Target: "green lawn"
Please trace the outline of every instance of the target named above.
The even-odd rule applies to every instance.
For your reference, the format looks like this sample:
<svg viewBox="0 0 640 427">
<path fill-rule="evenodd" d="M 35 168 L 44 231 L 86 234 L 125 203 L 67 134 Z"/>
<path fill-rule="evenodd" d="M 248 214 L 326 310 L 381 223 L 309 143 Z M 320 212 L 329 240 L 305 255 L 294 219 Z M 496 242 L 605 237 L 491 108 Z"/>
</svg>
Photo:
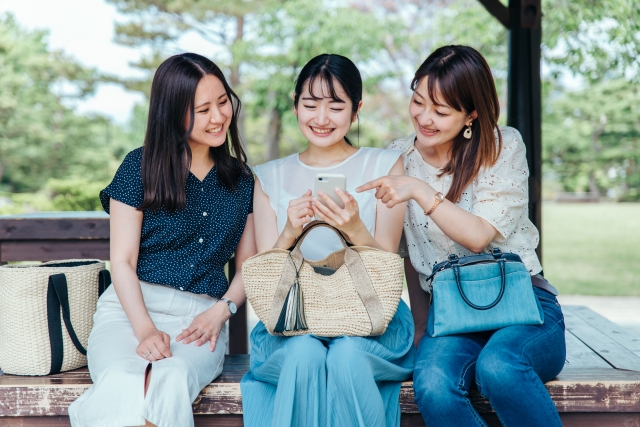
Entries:
<svg viewBox="0 0 640 427">
<path fill-rule="evenodd" d="M 568 294 L 595 295 L 631 295 L 640 296 L 640 204 L 623 203 L 617 204 L 556 204 L 547 202 L 543 206 L 543 265 L 545 276 L 561 293 Z"/>
</svg>

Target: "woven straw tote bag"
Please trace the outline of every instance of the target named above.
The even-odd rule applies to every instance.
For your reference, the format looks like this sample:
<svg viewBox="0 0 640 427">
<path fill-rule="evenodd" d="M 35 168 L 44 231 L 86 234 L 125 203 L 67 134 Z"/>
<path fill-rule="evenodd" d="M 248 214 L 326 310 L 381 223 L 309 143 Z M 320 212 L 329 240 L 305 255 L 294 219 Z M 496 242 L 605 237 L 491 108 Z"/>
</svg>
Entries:
<svg viewBox="0 0 640 427">
<path fill-rule="evenodd" d="M 403 263 L 398 255 L 374 248 L 362 246 L 352 246 L 339 231 L 325 222 L 313 221 L 306 226 L 291 250 L 271 249 L 251 257 L 243 263 L 242 272 L 246 295 L 257 315 L 271 334 L 285 336 L 312 334 L 323 337 L 350 336 L 373 336 L 382 335 L 396 312 L 401 296 L 404 276 Z M 335 231 L 345 247 L 320 261 L 308 261 L 303 258 L 300 247 L 307 233 L 318 226 L 328 227 Z"/>
<path fill-rule="evenodd" d="M 98 260 L 65 260 L 48 262 L 36 265 L 0 265 L 0 367 L 5 373 L 17 375 L 49 375 L 78 368 L 87 365 L 86 349 L 98 298 L 111 282 L 109 273 L 105 268 L 105 263 Z"/>
</svg>

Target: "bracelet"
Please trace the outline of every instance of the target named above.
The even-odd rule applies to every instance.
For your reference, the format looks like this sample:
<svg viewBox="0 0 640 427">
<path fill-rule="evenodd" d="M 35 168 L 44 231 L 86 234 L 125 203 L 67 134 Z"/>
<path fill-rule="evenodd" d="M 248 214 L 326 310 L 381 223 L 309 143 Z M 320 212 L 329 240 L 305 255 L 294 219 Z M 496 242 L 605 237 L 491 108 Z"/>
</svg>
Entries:
<svg viewBox="0 0 640 427">
<path fill-rule="evenodd" d="M 440 203 L 445 199 L 444 195 L 440 192 L 437 192 L 435 196 L 435 200 L 432 206 L 428 211 L 424 212 L 427 216 L 431 215 L 435 210 Z"/>
</svg>

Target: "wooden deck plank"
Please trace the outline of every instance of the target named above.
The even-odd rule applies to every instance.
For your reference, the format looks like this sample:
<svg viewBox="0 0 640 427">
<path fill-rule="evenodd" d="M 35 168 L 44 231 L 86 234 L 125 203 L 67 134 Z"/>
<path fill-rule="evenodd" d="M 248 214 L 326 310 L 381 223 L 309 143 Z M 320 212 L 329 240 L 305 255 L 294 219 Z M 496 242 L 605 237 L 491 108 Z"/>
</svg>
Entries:
<svg viewBox="0 0 640 427">
<path fill-rule="evenodd" d="M 579 316 L 573 312 L 570 308 L 566 308 L 564 312 L 566 329 L 569 331 L 611 365 L 617 369 L 640 371 L 640 357 L 621 345 L 611 337 L 592 326 Z"/>
<path fill-rule="evenodd" d="M 109 239 L 92 239 L 90 240 L 8 240 L 1 241 L 0 250 L 0 262 L 21 261 L 47 261 L 65 259 L 96 259 L 107 260 L 110 258 L 109 249 Z"/>
<path fill-rule="evenodd" d="M 584 306 L 567 306 L 562 309 L 571 312 L 581 318 L 587 323 L 606 335 L 639 357 L 640 357 L 640 338 L 631 334 L 618 325 L 603 316 Z M 640 313 L 640 307 L 638 307 L 638 313 Z"/>
<path fill-rule="evenodd" d="M 584 368 L 589 367 L 608 368 L 612 370 L 614 369 L 609 364 L 596 353 L 573 335 L 570 331 L 566 330 L 565 335 L 567 353 L 566 356 L 565 367 L 579 367 Z"/>
</svg>

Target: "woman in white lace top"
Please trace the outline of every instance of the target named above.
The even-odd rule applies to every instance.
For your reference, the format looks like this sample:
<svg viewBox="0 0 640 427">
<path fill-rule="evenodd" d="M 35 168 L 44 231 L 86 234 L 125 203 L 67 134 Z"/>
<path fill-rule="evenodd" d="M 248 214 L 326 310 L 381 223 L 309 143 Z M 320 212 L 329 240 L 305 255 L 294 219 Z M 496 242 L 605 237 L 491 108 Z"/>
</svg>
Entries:
<svg viewBox="0 0 640 427">
<path fill-rule="evenodd" d="M 488 399 L 504 426 L 561 426 L 557 411 L 543 384 L 560 373 L 565 360 L 564 319 L 552 286 L 540 275 L 542 268 L 535 252 L 539 239 L 538 231 L 528 218 L 528 170 L 524 144 L 518 130 L 497 126 L 500 108 L 490 68 L 478 52 L 467 46 L 445 46 L 432 53 L 418 69 L 412 83 L 413 94 L 409 110 L 416 134 L 396 141 L 389 147 L 405 151 L 405 176 L 386 176 L 360 187 L 358 191 L 376 190 L 376 196 L 389 207 L 408 201 L 404 231 L 412 265 L 419 274 L 420 286 L 427 292 L 431 291 L 427 278 L 436 264 L 447 260 L 449 254 L 464 256 L 496 248 L 519 255 L 532 276 L 533 290 L 544 312 L 544 324 L 511 326 L 493 331 L 432 337 L 426 332 L 420 339 L 413 378 L 416 402 L 428 426 L 487 426 L 468 398 L 470 389 L 477 386 Z M 409 289 L 416 325 L 425 326 L 429 300 L 419 291 Z"/>
</svg>

